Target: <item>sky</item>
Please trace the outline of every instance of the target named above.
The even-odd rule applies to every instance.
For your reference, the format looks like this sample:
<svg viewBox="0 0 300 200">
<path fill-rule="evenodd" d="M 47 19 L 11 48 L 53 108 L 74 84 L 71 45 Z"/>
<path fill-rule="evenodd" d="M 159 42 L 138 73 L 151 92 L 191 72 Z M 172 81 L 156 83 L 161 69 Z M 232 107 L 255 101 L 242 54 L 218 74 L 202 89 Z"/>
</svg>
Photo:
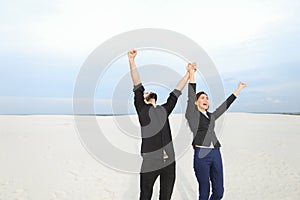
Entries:
<svg viewBox="0 0 300 200">
<path fill-rule="evenodd" d="M 299 54 L 300 46 L 300 2 L 296 0 L 236 0 L 220 1 L 188 0 L 184 1 L 174 0 L 159 1 L 155 0 L 113 0 L 109 1 L 95 0 L 87 0 L 83 1 L 75 0 L 31 0 L 25 1 L 14 0 L 10 1 L 1 1 L 0 14 L 0 114 L 73 114 L 73 93 L 77 77 L 83 64 L 90 54 L 100 45 L 111 38 L 125 32 L 143 28 L 155 28 L 171 30 L 184 35 L 194 41 L 203 48 L 215 64 L 223 83 L 225 95 L 232 93 L 236 88 L 239 81 L 247 82 L 247 87 L 242 91 L 234 105 L 230 108 L 230 112 L 300 112 L 300 81 L 298 77 L 300 73 L 300 58 Z M 128 100 L 128 94 L 121 95 L 122 90 L 118 91 L 118 106 L 126 105 L 125 113 L 117 113 L 123 109 L 116 110 L 112 109 L 113 93 L 118 82 L 129 70 L 125 52 L 110 65 L 99 81 L 95 95 L 95 114 L 119 114 L 134 113 L 131 94 Z M 138 66 L 147 64 L 151 59 L 155 60 L 155 64 L 171 65 L 179 74 L 184 74 L 184 66 L 186 62 L 178 57 L 157 52 L 146 51 L 138 53 L 136 62 Z M 171 89 L 149 84 L 147 90 L 153 90 L 158 87 L 159 103 L 163 103 Z M 201 73 L 196 76 L 198 85 L 206 90 L 205 84 L 201 79 Z M 184 112 L 184 108 L 178 107 L 175 112 Z M 155 74 L 146 74 L 145 76 L 152 76 Z M 183 101 L 187 98 L 183 95 Z"/>
</svg>

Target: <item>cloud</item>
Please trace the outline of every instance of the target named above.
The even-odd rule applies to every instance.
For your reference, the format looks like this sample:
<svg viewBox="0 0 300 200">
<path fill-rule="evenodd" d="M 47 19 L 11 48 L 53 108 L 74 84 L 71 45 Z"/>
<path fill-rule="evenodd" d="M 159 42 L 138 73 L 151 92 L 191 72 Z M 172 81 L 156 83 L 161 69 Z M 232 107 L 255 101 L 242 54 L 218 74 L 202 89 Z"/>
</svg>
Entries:
<svg viewBox="0 0 300 200">
<path fill-rule="evenodd" d="M 282 102 L 278 99 L 274 99 L 270 97 L 269 97 L 265 99 L 267 100 L 266 101 L 270 102 L 274 104 L 278 104 Z"/>
<path fill-rule="evenodd" d="M 8 32 L 5 36 L 10 42 L 17 38 L 18 33 L 22 33 L 22 38 L 19 42 L 28 44 L 35 48 L 51 51 L 69 54 L 77 54 L 87 53 L 93 50 L 99 44 L 115 35 L 132 29 L 150 27 L 158 27 L 174 30 L 182 33 L 190 37 L 200 44 L 211 49 L 217 49 L 221 46 L 236 44 L 256 38 L 260 31 L 271 24 L 276 23 L 286 17 L 287 10 L 280 10 L 284 4 L 280 1 L 270 3 L 258 1 L 251 2 L 230 1 L 221 1 L 213 2 L 189 0 L 184 2 L 178 1 L 166 1 L 162 2 L 154 1 L 138 1 L 134 0 L 126 1 L 104 1 L 88 0 L 84 2 L 77 0 L 66 0 L 53 3 L 48 2 L 49 8 L 40 3 L 35 6 L 43 11 L 32 10 L 27 4 L 36 4 L 36 0 L 31 0 L 25 4 L 20 1 L 18 13 L 14 13 L 19 17 L 11 16 L 7 19 L 14 23 L 5 23 L 6 30 L 15 32 L 13 34 Z M 6 6 L 13 7 L 12 4 L 7 3 Z"/>
<path fill-rule="evenodd" d="M 126 1 L 116 0 L 108 1 L 88 0 L 84 2 L 79 0 L 45 1 L 30 0 L 25 2 L 19 0 L 3 2 L 0 11 L 1 74 L 2 96 L 29 96 L 18 98 L 2 98 L 0 101 L 10 105 L 6 110 L 16 111 L 45 110 L 52 112 L 71 111 L 72 98 L 35 98 L 30 96 L 70 97 L 79 67 L 87 56 L 99 45 L 113 36 L 132 29 L 153 27 L 173 30 L 183 34 L 195 41 L 207 51 L 219 70 L 221 76 L 230 78 L 225 78 L 226 85 L 236 88 L 236 82 L 240 80 L 249 82 L 247 89 L 249 100 L 258 97 L 262 100 L 296 108 L 300 99 L 299 95 L 295 93 L 300 86 L 297 79 L 299 59 L 298 52 L 299 42 L 299 1 L 294 0 L 254 1 L 241 1 L 237 0 L 221 1 L 188 0 L 183 2 L 178 0 L 172 1 L 146 1 L 130 0 Z M 108 99 L 112 96 L 108 88 L 113 88 L 118 84 L 119 78 L 128 72 L 128 64 L 126 59 L 126 65 L 123 71 L 116 73 L 108 73 L 99 84 L 100 94 L 104 94 L 101 99 Z M 184 64 L 178 64 L 178 60 L 162 59 L 148 56 L 151 63 L 154 59 L 159 64 L 171 65 L 181 75 Z M 176 78 L 166 85 L 172 87 L 178 82 Z M 120 86 L 120 90 L 126 87 L 132 89 L 131 81 L 128 81 L 128 87 L 124 85 Z M 150 73 L 143 76 L 144 80 L 152 78 Z M 95 104 L 106 106 L 109 102 L 100 102 Z M 140 64 L 147 64 L 147 60 L 140 59 Z M 286 102 L 296 102 L 291 105 Z"/>
</svg>

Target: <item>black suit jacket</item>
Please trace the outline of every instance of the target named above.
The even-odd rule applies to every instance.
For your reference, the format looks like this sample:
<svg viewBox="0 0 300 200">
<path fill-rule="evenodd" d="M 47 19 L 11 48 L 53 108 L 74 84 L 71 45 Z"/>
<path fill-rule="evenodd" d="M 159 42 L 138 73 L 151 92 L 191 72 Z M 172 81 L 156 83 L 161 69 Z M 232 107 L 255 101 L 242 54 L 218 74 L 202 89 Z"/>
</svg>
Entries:
<svg viewBox="0 0 300 200">
<path fill-rule="evenodd" d="M 166 103 L 159 105 L 155 107 L 150 104 L 146 104 L 144 101 L 144 88 L 142 84 L 140 84 L 134 87 L 134 103 L 138 116 L 141 127 L 142 140 L 141 151 L 143 158 L 163 159 L 163 150 L 165 150 L 168 156 L 173 161 L 175 157 L 174 150 L 168 116 L 170 115 L 175 106 L 177 102 L 178 97 L 181 95 L 181 91 L 175 89 L 174 91 L 170 93 Z"/>
</svg>

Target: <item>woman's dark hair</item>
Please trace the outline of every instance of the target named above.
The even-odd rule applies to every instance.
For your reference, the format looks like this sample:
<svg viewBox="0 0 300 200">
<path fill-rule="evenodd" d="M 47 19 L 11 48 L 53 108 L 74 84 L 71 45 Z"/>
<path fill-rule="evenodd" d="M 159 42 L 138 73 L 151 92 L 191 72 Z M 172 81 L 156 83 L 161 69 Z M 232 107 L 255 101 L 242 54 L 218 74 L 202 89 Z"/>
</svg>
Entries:
<svg viewBox="0 0 300 200">
<path fill-rule="evenodd" d="M 204 95 L 209 96 L 203 91 L 199 92 L 196 94 L 196 97 L 197 101 L 199 97 L 203 94 L 206 94 Z"/>
<path fill-rule="evenodd" d="M 146 99 L 148 101 L 151 99 L 155 99 L 155 103 L 157 100 L 157 94 L 152 92 L 152 93 L 149 94 Z"/>
</svg>

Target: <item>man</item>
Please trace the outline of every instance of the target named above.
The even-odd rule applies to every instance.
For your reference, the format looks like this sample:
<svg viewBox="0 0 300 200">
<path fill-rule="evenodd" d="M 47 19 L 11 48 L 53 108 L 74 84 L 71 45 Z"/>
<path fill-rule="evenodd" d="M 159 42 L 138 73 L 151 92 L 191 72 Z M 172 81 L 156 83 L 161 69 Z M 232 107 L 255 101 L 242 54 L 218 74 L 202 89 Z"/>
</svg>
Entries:
<svg viewBox="0 0 300 200">
<path fill-rule="evenodd" d="M 157 97 L 157 93 L 151 92 L 144 94 L 144 88 L 140 80 L 140 77 L 136 67 L 134 59 L 137 54 L 137 50 L 130 50 L 128 54 L 132 80 L 134 85 L 134 103 L 138 116 L 141 127 L 142 141 L 141 152 L 143 159 L 140 175 L 140 200 L 150 200 L 153 192 L 153 186 L 158 176 L 160 176 L 160 189 L 159 200 L 167 200 L 171 199 L 173 188 L 175 181 L 175 157 L 169 121 L 168 117 L 174 108 L 181 93 L 189 78 L 189 73 L 187 72 L 185 76 L 179 82 L 174 90 L 170 94 L 167 100 L 167 102 L 162 105 L 156 105 Z"/>
</svg>

